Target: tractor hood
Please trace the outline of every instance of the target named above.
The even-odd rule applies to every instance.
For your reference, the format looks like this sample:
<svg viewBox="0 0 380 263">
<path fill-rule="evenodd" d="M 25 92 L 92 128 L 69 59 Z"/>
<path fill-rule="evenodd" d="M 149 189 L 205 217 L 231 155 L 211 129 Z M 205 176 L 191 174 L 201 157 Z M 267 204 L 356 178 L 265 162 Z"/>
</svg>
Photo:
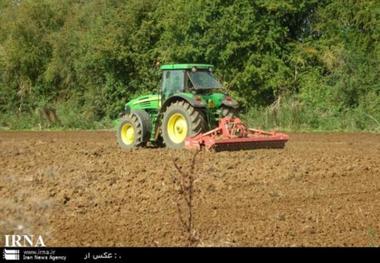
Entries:
<svg viewBox="0 0 380 263">
<path fill-rule="evenodd" d="M 140 110 L 151 109 L 159 109 L 161 105 L 161 96 L 157 94 L 149 94 L 151 95 L 146 95 L 138 97 L 129 101 L 125 106 L 125 111 L 128 112 L 132 109 Z"/>
</svg>

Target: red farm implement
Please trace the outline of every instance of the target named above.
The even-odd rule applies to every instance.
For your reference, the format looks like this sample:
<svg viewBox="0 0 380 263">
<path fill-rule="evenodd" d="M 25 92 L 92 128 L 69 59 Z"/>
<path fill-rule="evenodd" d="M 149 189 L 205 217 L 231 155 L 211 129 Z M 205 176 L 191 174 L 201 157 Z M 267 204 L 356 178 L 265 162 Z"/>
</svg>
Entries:
<svg viewBox="0 0 380 263">
<path fill-rule="evenodd" d="M 203 148 L 210 150 L 220 151 L 227 150 L 258 149 L 259 148 L 283 148 L 288 140 L 288 135 L 276 132 L 268 132 L 260 130 L 248 128 L 239 118 L 231 118 L 225 117 L 220 120 L 218 127 L 210 131 L 186 138 L 185 143 L 185 148 L 192 150 L 199 150 Z"/>
</svg>

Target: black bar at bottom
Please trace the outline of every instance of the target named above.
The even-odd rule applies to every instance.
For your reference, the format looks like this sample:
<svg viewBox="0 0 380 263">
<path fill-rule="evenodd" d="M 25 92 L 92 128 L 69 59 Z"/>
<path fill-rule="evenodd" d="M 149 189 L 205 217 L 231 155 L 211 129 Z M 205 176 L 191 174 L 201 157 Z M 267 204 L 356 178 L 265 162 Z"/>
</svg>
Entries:
<svg viewBox="0 0 380 263">
<path fill-rule="evenodd" d="M 279 260 L 282 262 L 287 259 L 291 260 L 298 259 L 310 261 L 310 260 L 331 259 L 334 257 L 341 259 L 358 260 L 363 261 L 365 256 L 380 259 L 380 248 L 111 248 L 104 247 L 100 248 L 85 247 L 79 248 L 55 248 L 51 247 L 29 248 L 2 248 L 0 261 L 5 262 L 139 262 L 147 260 L 150 262 L 158 262 L 162 260 L 165 262 L 175 262 L 179 263 L 184 261 L 213 260 L 211 261 L 219 260 L 235 262 L 265 262 L 270 262 L 270 260 Z"/>
</svg>

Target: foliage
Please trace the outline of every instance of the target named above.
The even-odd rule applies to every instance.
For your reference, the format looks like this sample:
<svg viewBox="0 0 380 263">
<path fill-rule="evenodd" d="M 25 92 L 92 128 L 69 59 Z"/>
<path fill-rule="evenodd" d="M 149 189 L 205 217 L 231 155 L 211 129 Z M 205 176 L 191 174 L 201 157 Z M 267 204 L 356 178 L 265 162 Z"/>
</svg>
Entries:
<svg viewBox="0 0 380 263">
<path fill-rule="evenodd" d="M 207 0 L 119 0 L 68 1 L 48 0 L 0 0 L 0 125 L 15 128 L 21 127 L 16 120 L 22 118 L 25 128 L 36 127 L 35 110 L 47 106 L 56 108 L 65 128 L 94 128 L 115 118 L 128 100 L 137 95 L 157 91 L 160 75 L 155 64 L 194 62 L 215 64 L 216 73 L 223 81 L 228 92 L 239 99 L 247 113 L 259 126 L 293 129 L 380 130 L 380 61 L 379 26 L 380 4 L 375 0 L 358 1 L 352 0 L 257 0 L 217 1 Z"/>
</svg>

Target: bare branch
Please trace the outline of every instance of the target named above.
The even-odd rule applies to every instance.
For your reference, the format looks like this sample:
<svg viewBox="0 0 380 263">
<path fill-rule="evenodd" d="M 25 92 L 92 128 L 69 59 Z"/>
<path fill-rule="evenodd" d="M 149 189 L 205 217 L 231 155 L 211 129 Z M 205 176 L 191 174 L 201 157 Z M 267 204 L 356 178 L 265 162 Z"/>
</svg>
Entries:
<svg viewBox="0 0 380 263">
<path fill-rule="evenodd" d="M 196 237 L 196 232 L 193 228 L 193 204 L 194 186 L 194 182 L 195 178 L 194 175 L 194 171 L 196 164 L 196 158 L 199 152 L 200 151 L 196 151 L 193 156 L 191 162 L 190 168 L 188 172 L 184 172 L 184 170 L 177 163 L 178 159 L 173 159 L 174 166 L 178 172 L 178 176 L 172 175 L 172 183 L 180 189 L 176 191 L 178 195 L 175 201 L 176 202 L 178 218 L 184 231 L 185 236 L 187 237 L 188 245 L 191 246 L 195 244 L 198 240 Z M 182 205 L 186 205 L 184 209 L 182 209 Z M 183 200 L 183 202 L 180 201 Z"/>
</svg>

